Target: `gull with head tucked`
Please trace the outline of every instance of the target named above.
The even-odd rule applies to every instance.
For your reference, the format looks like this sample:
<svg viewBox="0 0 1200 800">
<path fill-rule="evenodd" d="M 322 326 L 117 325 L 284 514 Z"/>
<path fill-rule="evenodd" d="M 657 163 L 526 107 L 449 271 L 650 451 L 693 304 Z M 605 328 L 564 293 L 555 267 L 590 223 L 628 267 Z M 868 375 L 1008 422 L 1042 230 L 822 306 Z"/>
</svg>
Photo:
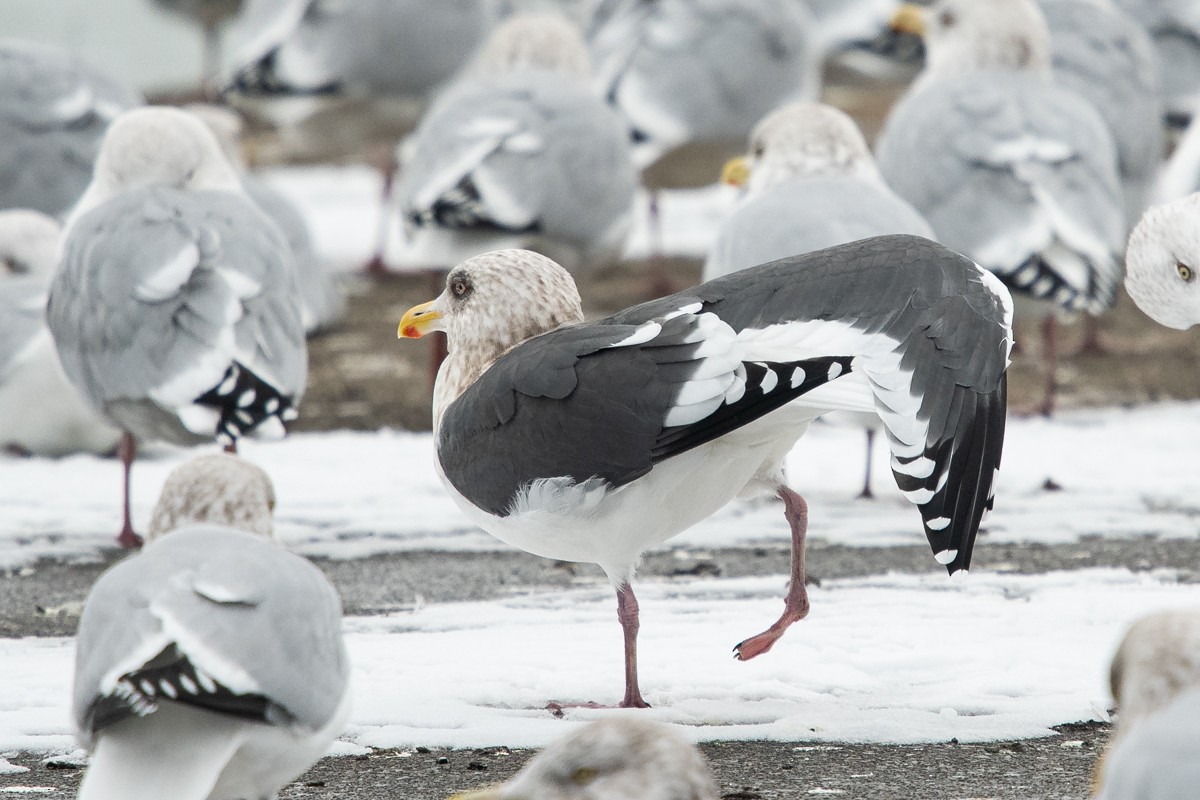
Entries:
<svg viewBox="0 0 1200 800">
<path fill-rule="evenodd" d="M 97 582 L 87 599 L 78 630 L 73 705 L 77 737 L 92 753 L 77 796 L 82 800 L 236 800 L 271 797 L 321 757 L 345 724 L 349 711 L 349 667 L 340 629 L 342 608 L 334 588 L 310 562 L 289 553 L 270 537 L 274 492 L 266 473 L 230 454 L 211 454 L 186 463 L 171 473 L 160 497 L 146 549 L 109 569 Z"/>
<path fill-rule="evenodd" d="M 193 115 L 175 109 L 151 107 L 128 112 L 111 125 L 102 146 L 93 181 L 68 223 L 61 266 L 52 286 L 46 315 L 65 371 L 88 402 L 124 432 L 119 449 L 126 471 L 125 519 L 119 542 L 126 547 L 138 543 L 128 516 L 128 476 L 138 439 L 160 439 L 184 445 L 217 440 L 232 449 L 241 435 L 282 436 L 283 422 L 293 418 L 306 381 L 306 354 L 296 275 L 280 232 L 244 194 L 235 170 L 224 158 L 211 131 Z"/>
</svg>

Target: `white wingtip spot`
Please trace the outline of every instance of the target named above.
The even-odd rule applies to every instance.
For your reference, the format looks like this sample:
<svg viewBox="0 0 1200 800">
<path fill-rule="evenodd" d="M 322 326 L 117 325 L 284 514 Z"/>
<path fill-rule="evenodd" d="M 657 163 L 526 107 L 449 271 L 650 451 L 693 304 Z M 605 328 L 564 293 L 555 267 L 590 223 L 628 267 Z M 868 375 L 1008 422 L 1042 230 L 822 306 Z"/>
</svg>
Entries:
<svg viewBox="0 0 1200 800">
<path fill-rule="evenodd" d="M 156 693 L 155 687 L 153 685 L 150 681 L 146 679 L 139 680 L 139 685 L 143 693 L 151 697 L 153 697 Z"/>
<path fill-rule="evenodd" d="M 922 488 L 914 490 L 902 492 L 909 501 L 917 505 L 921 505 L 927 503 L 933 498 L 934 494 L 933 490 Z"/>
<path fill-rule="evenodd" d="M 252 404 L 256 398 L 256 393 L 254 389 L 248 389 L 240 395 L 237 401 L 237 406 L 244 408 Z"/>
<path fill-rule="evenodd" d="M 951 573 L 949 577 L 956 582 L 963 581 L 969 576 L 969 569 L 965 568 L 961 568 Z"/>
<path fill-rule="evenodd" d="M 950 518 L 943 517 L 938 517 L 927 521 L 925 524 L 928 529 L 936 531 L 943 530 L 949 526 L 951 522 Z"/>
<path fill-rule="evenodd" d="M 230 394 L 236 386 L 236 381 L 237 377 L 236 372 L 232 372 L 219 384 L 216 391 L 219 396 L 225 396 Z"/>
<path fill-rule="evenodd" d="M 764 394 L 768 394 L 774 390 L 778 384 L 778 377 L 774 371 L 768 368 L 763 377 L 761 387 Z"/>
<path fill-rule="evenodd" d="M 177 691 L 171 683 L 165 679 L 161 679 L 159 682 L 159 686 L 164 694 L 168 697 L 172 699 L 176 698 L 178 695 Z"/>
<path fill-rule="evenodd" d="M 661 331 L 662 327 L 658 322 L 650 322 L 641 326 L 628 336 L 620 341 L 607 345 L 606 349 L 629 346 L 642 344 L 651 340 Z"/>
<path fill-rule="evenodd" d="M 806 378 L 806 373 L 804 369 L 799 367 L 796 367 L 793 372 L 790 381 L 791 388 L 796 388 L 804 382 Z"/>
<path fill-rule="evenodd" d="M 843 368 L 841 364 L 837 362 L 833 362 L 830 366 L 828 371 L 827 380 L 833 380 L 843 373 Z"/>
<path fill-rule="evenodd" d="M 194 695 L 198 694 L 199 690 L 196 684 L 192 681 L 190 677 L 185 674 L 179 674 L 179 682 L 183 689 L 187 692 Z"/>
<path fill-rule="evenodd" d="M 294 407 L 290 407 L 283 410 L 279 415 L 282 420 L 287 421 L 292 421 L 298 418 L 299 412 Z"/>
<path fill-rule="evenodd" d="M 939 564 L 946 565 L 954 561 L 958 554 L 958 549 L 948 549 L 937 553 L 933 556 Z"/>
</svg>

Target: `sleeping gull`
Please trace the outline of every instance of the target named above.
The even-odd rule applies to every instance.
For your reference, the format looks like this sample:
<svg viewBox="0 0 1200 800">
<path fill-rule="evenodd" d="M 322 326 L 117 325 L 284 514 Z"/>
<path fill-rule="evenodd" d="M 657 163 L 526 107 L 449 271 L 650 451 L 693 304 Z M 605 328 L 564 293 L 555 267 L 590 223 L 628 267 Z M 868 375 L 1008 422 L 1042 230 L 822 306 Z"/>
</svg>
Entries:
<svg viewBox="0 0 1200 800">
<path fill-rule="evenodd" d="M 341 608 L 337 593 L 317 568 L 271 539 L 272 488 L 265 472 L 230 455 L 214 454 L 183 464 L 168 477 L 154 520 L 181 527 L 154 527 L 144 551 L 111 567 L 95 584 L 86 602 L 78 629 L 72 710 L 78 738 L 92 753 L 78 793 L 79 800 L 205 800 L 271 797 L 320 758 L 344 726 L 350 710 L 349 666 L 341 635 Z"/>
<path fill-rule="evenodd" d="M 1114 0 L 1117 4 L 1139 23 L 1152 36 L 1161 66 L 1168 114 L 1184 124 L 1195 115 L 1200 105 L 1200 5 L 1193 0 Z"/>
<path fill-rule="evenodd" d="M 23 454 L 57 456 L 79 452 L 112 453 L 120 434 L 85 403 L 65 376 L 45 320 L 46 300 L 57 263 L 62 239 L 58 221 L 30 209 L 0 211 L 0 448 Z"/>
<path fill-rule="evenodd" d="M 307 221 L 300 210 L 285 196 L 265 180 L 248 171 L 240 148 L 244 125 L 240 116 L 228 108 L 212 105 L 195 104 L 184 109 L 197 117 L 212 130 L 227 160 L 238 171 L 243 189 L 250 198 L 276 225 L 288 244 L 291 260 L 295 268 L 301 297 L 301 315 L 306 333 L 311 335 L 333 326 L 345 313 L 345 298 L 341 288 L 328 266 L 316 253 Z"/>
<path fill-rule="evenodd" d="M 590 69 L 586 45 L 577 29 L 561 15 L 522 14 L 500 25 L 482 51 L 478 68 L 447 91 L 432 108 L 405 149 L 398 195 L 402 216 L 410 233 L 412 258 L 420 266 L 445 270 L 468 257 L 503 247 L 528 247 L 547 254 L 574 271 L 604 264 L 619 256 L 625 242 L 637 180 L 626 132 L 618 116 L 594 93 L 588 82 Z"/>
<path fill-rule="evenodd" d="M 717 800 L 719 795 L 707 764 L 697 748 L 670 726 L 644 719 L 621 716 L 592 722 L 557 740 L 528 762 L 517 775 L 502 785 L 455 795 L 451 800 Z"/>
<path fill-rule="evenodd" d="M 61 48 L 11 39 L 0 39 L 0 208 L 31 208 L 56 217 L 68 211 L 89 183 L 92 168 L 105 128 L 118 113 L 141 103 L 138 93 Z"/>
<path fill-rule="evenodd" d="M 47 316 L 66 374 L 90 403 L 123 431 L 119 452 L 125 468 L 125 518 L 119 541 L 124 547 L 136 545 L 128 508 L 129 472 L 139 439 L 161 439 L 187 445 L 218 439 L 231 449 L 243 434 L 281 436 L 284 421 L 292 419 L 305 385 L 306 355 L 296 278 L 278 229 L 249 201 L 211 132 L 194 116 L 179 110 L 153 107 L 126 112 L 110 127 L 97 161 L 95 176 L 68 226 L 62 263 L 52 287 Z"/>
<path fill-rule="evenodd" d="M 861 132 L 848 116 L 833 107 L 799 102 L 774 111 L 758 124 L 750 139 L 750 153 L 727 164 L 722 177 L 728 183 L 746 186 L 742 203 L 722 225 L 704 267 L 705 281 L 751 266 L 868 237 L 893 233 L 906 233 L 932 239 L 935 235 L 922 217 L 884 184 Z M 867 438 L 867 458 L 862 497 L 871 497 L 871 466 L 874 437 L 881 423 L 875 413 L 836 412 L 836 419 L 865 427 Z"/>
<path fill-rule="evenodd" d="M 1118 709 L 1117 730 L 1095 773 L 1100 785 L 1098 800 L 1192 800 L 1200 783 L 1200 610 L 1161 611 L 1141 618 L 1131 626 L 1114 656 L 1111 669 L 1111 687 Z"/>
<path fill-rule="evenodd" d="M 1130 236 L 1126 257 L 1126 289 L 1139 308 L 1158 323 L 1172 328 L 1185 329 L 1200 323 L 1200 282 L 1196 279 L 1200 271 L 1200 192 L 1148 209 Z"/>
<path fill-rule="evenodd" d="M 1033 0 L 941 0 L 929 9 L 906 7 L 897 22 L 924 32 L 928 55 L 926 68 L 909 92 L 891 112 L 877 146 L 878 165 L 887 183 L 924 215 L 943 244 L 970 257 L 999 276 L 1015 293 L 1020 313 L 1042 313 L 1047 385 L 1039 411 L 1052 413 L 1056 391 L 1055 312 L 1100 314 L 1115 303 L 1124 235 L 1124 212 L 1114 141 L 1102 118 L 1085 100 L 1051 80 L 1049 37 L 1045 20 Z"/>
<path fill-rule="evenodd" d="M 642 552 L 704 519 L 738 495 L 779 494 L 793 535 L 792 575 L 783 615 L 770 629 L 737 645 L 736 656 L 746 660 L 764 652 L 809 608 L 804 582 L 805 500 L 785 484 L 781 463 L 810 421 L 831 410 L 876 411 L 882 417 L 893 454 L 893 474 L 908 499 L 918 505 L 935 558 L 952 573 L 969 567 L 975 534 L 991 493 L 1002 444 L 1011 310 L 1008 294 L 995 278 L 966 259 L 922 238 L 891 235 L 754 267 L 586 324 L 571 275 L 548 259 L 527 251 L 501 251 L 470 259 L 450 272 L 442 295 L 405 313 L 397 333 L 414 339 L 434 329 L 446 331 L 450 353 L 440 368 L 432 400 L 438 470 L 451 495 L 467 516 L 497 538 L 542 557 L 599 563 L 616 589 L 625 642 L 626 689 L 621 706 L 644 706 L 636 671 L 637 602 L 629 582 Z"/>
<path fill-rule="evenodd" d="M 1041 0 L 1040 4 L 1051 34 L 1051 55 L 1055 82 L 1075 92 L 1092 104 L 1107 124 L 1114 137 L 1125 200 L 1126 227 L 1131 227 L 1143 210 L 1164 152 L 1164 105 L 1161 70 L 1150 37 L 1138 23 L 1107 0 Z"/>
</svg>

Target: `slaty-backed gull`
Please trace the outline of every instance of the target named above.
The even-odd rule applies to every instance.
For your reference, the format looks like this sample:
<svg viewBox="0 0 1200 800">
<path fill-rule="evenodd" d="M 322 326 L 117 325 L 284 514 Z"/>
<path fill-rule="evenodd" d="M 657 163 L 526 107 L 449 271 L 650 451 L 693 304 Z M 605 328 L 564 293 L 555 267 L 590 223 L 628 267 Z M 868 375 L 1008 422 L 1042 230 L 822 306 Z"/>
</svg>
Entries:
<svg viewBox="0 0 1200 800">
<path fill-rule="evenodd" d="M 502 785 L 455 795 L 451 800 L 717 800 L 718 792 L 706 762 L 698 749 L 671 727 L 657 722 L 625 716 L 595 721 L 557 740 L 536 756 L 514 777 Z"/>
<path fill-rule="evenodd" d="M 877 145 L 878 165 L 888 185 L 917 208 L 931 224 L 939 241 L 991 270 L 1014 291 L 1020 313 L 1043 314 L 1046 387 L 1040 411 L 1053 411 L 1056 383 L 1055 315 L 1052 311 L 1098 315 L 1113 305 L 1121 273 L 1119 256 L 1124 243 L 1124 211 L 1114 141 L 1102 118 L 1086 100 L 1052 82 L 1049 35 L 1044 16 L 1033 0 L 942 0 L 928 9 L 904 7 L 895 24 L 924 33 L 927 49 L 926 69 L 890 114 Z"/>
<path fill-rule="evenodd" d="M 153 528 L 145 550 L 107 570 L 89 593 L 78 629 L 72 710 L 78 738 L 92 754 L 78 794 L 79 800 L 160 800 L 227 800 L 270 797 L 321 757 L 345 724 L 349 711 L 349 666 L 341 635 L 341 608 L 337 593 L 318 569 L 270 539 L 273 491 L 265 472 L 230 455 L 212 454 L 182 465 L 169 477 L 154 516 L 166 529 Z"/>
<path fill-rule="evenodd" d="M 1011 299 L 998 280 L 969 261 L 923 238 L 894 236 L 870 239 L 745 270 L 586 324 L 571 275 L 550 260 L 527 251 L 500 251 L 472 259 L 451 270 L 441 296 L 406 313 L 397 332 L 406 338 L 446 330 L 450 352 L 437 377 L 433 408 L 438 472 L 456 502 L 472 520 L 501 540 L 540 556 L 600 564 L 618 593 L 618 616 L 625 634 L 626 706 L 645 706 L 637 681 L 638 605 L 630 584 L 640 553 L 711 515 L 737 495 L 779 494 L 793 535 L 792 577 L 783 615 L 771 628 L 736 645 L 739 659 L 763 654 L 809 608 L 804 582 L 805 500 L 785 483 L 781 462 L 812 420 L 830 410 L 876 411 L 884 422 L 893 455 L 892 471 L 905 496 L 920 507 L 922 523 L 937 560 L 952 573 L 967 568 L 981 517 L 991 498 L 1005 423 L 1005 372 L 1010 346 Z"/>
<path fill-rule="evenodd" d="M 284 420 L 292 419 L 305 384 L 307 362 L 296 277 L 281 234 L 245 195 L 234 169 L 225 161 L 211 132 L 197 118 L 180 110 L 150 107 L 125 113 L 114 123 L 105 137 L 93 180 L 68 226 L 62 262 L 52 287 L 46 316 L 66 373 L 88 402 L 124 431 L 119 450 L 125 469 L 125 518 L 119 541 L 124 546 L 137 545 L 128 510 L 129 471 L 139 439 L 161 439 L 184 445 L 219 440 L 231 448 L 242 434 L 282 436 Z"/>
</svg>

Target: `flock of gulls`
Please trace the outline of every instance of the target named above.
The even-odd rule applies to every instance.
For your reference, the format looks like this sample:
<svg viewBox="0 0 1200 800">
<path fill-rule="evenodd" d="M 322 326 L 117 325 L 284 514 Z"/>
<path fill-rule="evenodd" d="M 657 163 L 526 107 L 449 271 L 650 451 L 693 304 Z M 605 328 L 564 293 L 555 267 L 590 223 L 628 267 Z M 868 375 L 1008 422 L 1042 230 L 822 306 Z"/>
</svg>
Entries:
<svg viewBox="0 0 1200 800">
<path fill-rule="evenodd" d="M 1054 410 L 1057 324 L 1112 308 L 1120 283 L 1150 318 L 1179 329 L 1200 319 L 1200 121 L 1181 135 L 1177 159 L 1163 165 L 1168 123 L 1187 124 L 1200 101 L 1200 14 L 1188 0 L 951 0 L 898 8 L 883 0 L 609 0 L 569 2 L 246 0 L 232 24 L 239 41 L 219 84 L 231 105 L 274 121 L 285 139 L 329 127 L 345 138 L 397 124 L 412 130 L 381 162 L 391 207 L 444 291 L 400 319 L 399 336 L 447 335 L 433 394 L 434 468 L 465 516 L 501 540 L 542 557 L 600 564 L 613 584 L 624 638 L 624 707 L 646 707 L 638 678 L 639 611 L 632 583 L 640 555 L 740 497 L 778 496 L 792 535 L 791 577 L 780 618 L 734 646 L 737 659 L 760 657 L 808 610 L 804 558 L 808 504 L 787 482 L 782 461 L 814 419 L 839 414 L 887 440 L 892 474 L 941 565 L 964 574 L 1000 468 L 1014 315 L 1040 319 L 1047 384 L 1040 411 Z M 126 474 L 120 545 L 143 548 L 111 568 L 94 586 L 79 625 L 73 707 L 79 738 L 93 753 L 80 798 L 269 798 L 321 756 L 348 719 L 348 668 L 337 593 L 316 568 L 273 541 L 271 478 L 235 455 L 242 436 L 281 437 L 297 414 L 306 385 L 306 336 L 335 321 L 345 306 L 294 206 L 248 172 L 240 154 L 241 117 L 227 107 L 147 107 L 138 94 L 68 52 L 6 39 L 0 42 L 0 446 L 19 454 L 118 453 Z M 1172 611 L 1135 624 L 1114 659 L 1112 685 L 1121 712 L 1114 746 L 1096 775 L 1099 798 L 1192 798 L 1199 783 L 1200 614 Z M 612 263 L 626 245 L 638 183 L 652 193 L 679 184 L 680 163 L 704 163 L 741 193 L 704 265 L 704 283 L 587 321 L 574 278 Z M 594 722 L 547 749 L 506 785 L 461 797 L 716 800 L 704 760 L 677 732 L 630 714 Z M 823 63 L 881 62 L 915 35 L 925 65 L 888 117 L 873 151 L 851 117 L 819 101 Z M 144 542 L 130 524 L 128 484 L 139 441 L 223 446 L 180 467 L 166 482 Z M 161 3 L 200 19 L 210 36 L 239 3 Z"/>
</svg>

